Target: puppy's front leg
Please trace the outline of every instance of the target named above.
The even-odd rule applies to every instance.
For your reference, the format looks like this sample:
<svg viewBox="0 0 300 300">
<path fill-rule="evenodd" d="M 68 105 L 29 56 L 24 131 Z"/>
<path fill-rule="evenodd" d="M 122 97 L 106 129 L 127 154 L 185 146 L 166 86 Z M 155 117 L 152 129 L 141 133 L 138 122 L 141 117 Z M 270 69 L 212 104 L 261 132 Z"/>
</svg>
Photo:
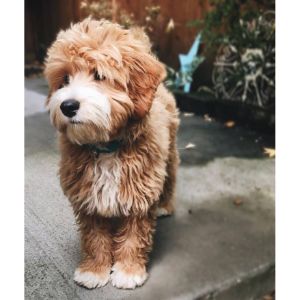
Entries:
<svg viewBox="0 0 300 300">
<path fill-rule="evenodd" d="M 81 236 L 82 252 L 82 260 L 74 275 L 75 282 L 90 289 L 106 285 L 108 281 L 112 263 L 112 239 L 110 231 L 110 225 L 109 220 L 98 217 L 90 217 L 87 216 L 79 218 L 79 223 Z"/>
<path fill-rule="evenodd" d="M 143 217 L 130 217 L 124 218 L 123 222 L 114 238 L 114 264 L 112 269 L 111 280 L 113 285 L 118 288 L 133 289 L 137 286 L 141 286 L 147 278 L 146 265 L 148 258 L 148 254 L 152 248 L 154 228 L 156 223 L 154 217 L 150 216 Z"/>
</svg>

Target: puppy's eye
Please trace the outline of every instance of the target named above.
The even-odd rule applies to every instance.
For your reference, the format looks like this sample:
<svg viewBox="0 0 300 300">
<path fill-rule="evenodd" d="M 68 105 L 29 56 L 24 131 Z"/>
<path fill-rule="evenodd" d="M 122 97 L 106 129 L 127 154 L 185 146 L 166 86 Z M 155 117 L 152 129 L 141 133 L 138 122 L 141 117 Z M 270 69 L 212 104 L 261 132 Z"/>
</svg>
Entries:
<svg viewBox="0 0 300 300">
<path fill-rule="evenodd" d="M 63 83 L 57 88 L 60 89 L 64 87 L 64 86 L 69 84 L 70 80 L 69 75 L 67 74 L 65 75 L 64 75 L 63 79 Z"/>
<path fill-rule="evenodd" d="M 63 79 L 65 85 L 69 84 L 70 80 L 69 76 L 70 75 L 66 74 Z"/>
<path fill-rule="evenodd" d="M 106 79 L 105 76 L 102 75 L 101 77 L 98 72 L 99 71 L 95 71 L 94 74 L 94 80 L 99 81 L 105 80 Z"/>
</svg>

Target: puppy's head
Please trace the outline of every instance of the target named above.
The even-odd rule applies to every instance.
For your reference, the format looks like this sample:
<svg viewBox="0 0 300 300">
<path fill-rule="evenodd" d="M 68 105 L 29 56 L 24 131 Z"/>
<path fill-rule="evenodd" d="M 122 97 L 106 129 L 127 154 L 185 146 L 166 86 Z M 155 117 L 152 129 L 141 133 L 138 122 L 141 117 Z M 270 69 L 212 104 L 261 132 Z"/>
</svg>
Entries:
<svg viewBox="0 0 300 300">
<path fill-rule="evenodd" d="M 150 41 L 140 29 L 126 30 L 116 24 L 105 21 L 98 21 L 88 19 L 74 25 L 69 30 L 59 32 L 56 40 L 49 49 L 46 61 L 45 75 L 51 88 L 47 102 L 50 113 L 50 117 L 53 124 L 58 130 L 66 134 L 71 142 L 79 144 L 102 142 L 108 141 L 120 134 L 130 119 L 138 120 L 143 118 L 150 109 L 156 89 L 165 76 L 164 66 L 150 53 Z"/>
</svg>

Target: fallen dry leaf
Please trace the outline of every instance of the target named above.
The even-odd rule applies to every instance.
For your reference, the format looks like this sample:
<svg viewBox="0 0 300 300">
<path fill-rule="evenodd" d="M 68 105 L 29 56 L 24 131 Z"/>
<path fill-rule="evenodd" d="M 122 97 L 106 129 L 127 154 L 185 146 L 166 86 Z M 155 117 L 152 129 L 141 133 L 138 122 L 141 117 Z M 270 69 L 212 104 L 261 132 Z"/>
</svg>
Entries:
<svg viewBox="0 0 300 300">
<path fill-rule="evenodd" d="M 188 143 L 185 147 L 185 149 L 192 149 L 196 147 L 196 145 L 192 143 Z"/>
<path fill-rule="evenodd" d="M 270 158 L 275 157 L 276 151 L 275 149 L 271 148 L 264 148 L 264 153 L 268 155 L 269 157 Z"/>
<path fill-rule="evenodd" d="M 275 290 L 273 291 L 269 294 L 264 296 L 263 299 L 264 300 L 275 300 Z"/>
<path fill-rule="evenodd" d="M 188 117 L 194 116 L 194 113 L 189 113 L 187 112 L 183 114 L 183 116 Z"/>
<path fill-rule="evenodd" d="M 225 127 L 230 128 L 234 127 L 235 126 L 235 122 L 231 120 L 229 122 L 228 120 L 225 124 L 224 122 Z"/>
<path fill-rule="evenodd" d="M 208 122 L 212 122 L 214 120 L 207 114 L 204 115 L 204 120 Z"/>
<path fill-rule="evenodd" d="M 233 205 L 239 206 L 244 202 L 239 198 L 235 198 L 237 199 L 234 199 L 233 203 L 235 204 Z"/>
</svg>

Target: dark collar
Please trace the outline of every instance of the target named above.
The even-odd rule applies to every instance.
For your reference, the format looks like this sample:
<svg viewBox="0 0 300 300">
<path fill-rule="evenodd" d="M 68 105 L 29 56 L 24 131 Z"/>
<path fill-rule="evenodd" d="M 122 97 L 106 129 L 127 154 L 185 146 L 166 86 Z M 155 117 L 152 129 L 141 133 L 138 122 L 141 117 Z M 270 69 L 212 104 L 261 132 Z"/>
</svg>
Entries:
<svg viewBox="0 0 300 300">
<path fill-rule="evenodd" d="M 102 153 L 112 153 L 116 151 L 120 148 L 121 142 L 117 140 L 114 140 L 104 144 L 85 144 L 84 147 L 85 147 L 90 151 L 95 154 L 98 155 Z"/>
</svg>

